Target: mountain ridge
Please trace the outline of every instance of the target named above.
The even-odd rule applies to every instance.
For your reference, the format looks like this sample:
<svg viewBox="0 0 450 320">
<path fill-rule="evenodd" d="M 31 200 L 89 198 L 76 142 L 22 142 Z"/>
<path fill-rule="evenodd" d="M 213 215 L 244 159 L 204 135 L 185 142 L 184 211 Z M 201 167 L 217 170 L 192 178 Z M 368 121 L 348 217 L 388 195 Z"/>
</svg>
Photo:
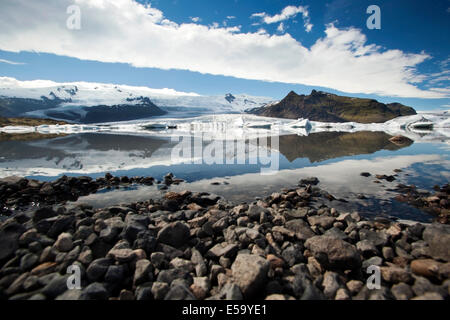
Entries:
<svg viewBox="0 0 450 320">
<path fill-rule="evenodd" d="M 385 104 L 373 99 L 358 98 L 342 96 L 320 91 L 312 90 L 311 95 L 299 95 L 291 90 L 286 97 L 277 103 L 257 108 L 246 110 L 247 113 L 263 116 L 270 117 L 294 119 L 304 118 L 312 121 L 329 122 L 337 122 L 382 123 L 393 119 L 400 116 L 412 115 L 417 114 L 413 108 L 397 103 Z"/>
</svg>

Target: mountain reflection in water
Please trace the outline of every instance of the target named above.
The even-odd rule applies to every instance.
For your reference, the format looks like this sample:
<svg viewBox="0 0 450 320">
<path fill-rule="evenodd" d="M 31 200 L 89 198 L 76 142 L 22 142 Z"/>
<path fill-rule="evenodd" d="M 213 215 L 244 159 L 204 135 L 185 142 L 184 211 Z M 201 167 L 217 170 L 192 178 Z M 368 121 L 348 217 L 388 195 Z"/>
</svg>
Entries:
<svg viewBox="0 0 450 320">
<path fill-rule="evenodd" d="M 411 145 L 414 142 L 410 140 L 402 145 L 395 144 L 389 140 L 391 136 L 383 132 L 375 132 L 363 131 L 354 133 L 336 132 L 325 132 L 312 134 L 308 136 L 301 136 L 293 135 L 281 136 L 279 142 L 279 151 L 291 162 L 299 158 L 307 158 L 313 163 L 340 157 L 374 153 L 380 150 L 389 150 L 394 151 Z"/>
</svg>

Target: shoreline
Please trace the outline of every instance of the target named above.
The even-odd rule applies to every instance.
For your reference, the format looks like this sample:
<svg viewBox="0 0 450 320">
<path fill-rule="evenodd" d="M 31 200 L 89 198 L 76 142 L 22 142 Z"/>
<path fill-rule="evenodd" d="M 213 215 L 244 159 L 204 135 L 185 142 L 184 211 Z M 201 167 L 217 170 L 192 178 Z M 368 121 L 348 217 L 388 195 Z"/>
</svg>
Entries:
<svg viewBox="0 0 450 320">
<path fill-rule="evenodd" d="M 443 224 L 406 224 L 379 217 L 372 220 L 362 219 L 358 213 L 341 212 L 324 204 L 327 192 L 317 187 L 317 178 L 303 179 L 296 188 L 284 190 L 252 203 L 235 205 L 213 194 L 169 191 L 160 199 L 98 209 L 83 205 L 69 209 L 63 204 L 45 205 L 27 212 L 18 213 L 0 223 L 0 299 L 32 299 L 85 300 L 98 299 L 125 300 L 196 299 L 220 300 L 259 299 L 280 300 L 303 299 L 311 300 L 332 299 L 341 300 L 360 299 L 449 299 L 450 295 L 450 226 Z M 80 270 L 82 290 L 68 290 L 66 283 L 71 274 L 66 274 L 69 266 L 77 266 Z M 369 290 L 366 283 L 371 274 L 367 273 L 368 266 L 376 266 L 380 273 L 380 289 Z M 98 182 L 82 177 L 65 182 L 81 190 Z M 46 183 L 34 189 L 48 191 L 42 195 L 57 203 L 59 198 L 50 192 L 54 185 Z M 105 185 L 110 181 L 113 187 L 137 178 L 106 176 Z M 180 181 L 168 174 L 159 185 L 166 186 Z M 435 196 L 447 199 L 450 192 L 447 184 Z M 16 177 L 9 182 L 25 185 L 24 179 Z M 159 183 L 149 178 L 146 183 Z M 5 190 L 4 178 L 0 185 Z"/>
</svg>

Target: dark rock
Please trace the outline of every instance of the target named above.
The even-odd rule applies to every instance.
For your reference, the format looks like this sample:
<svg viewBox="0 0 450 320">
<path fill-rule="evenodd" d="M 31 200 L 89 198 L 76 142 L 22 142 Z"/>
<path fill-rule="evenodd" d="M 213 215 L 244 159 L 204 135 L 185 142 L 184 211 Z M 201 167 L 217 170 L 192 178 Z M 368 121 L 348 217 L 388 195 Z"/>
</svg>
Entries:
<svg viewBox="0 0 450 320">
<path fill-rule="evenodd" d="M 12 222 L 14 223 L 8 223 L 1 226 L 0 231 L 0 264 L 10 258 L 14 252 L 18 249 L 19 241 L 18 243 L 19 238 L 26 229 L 20 224 Z"/>
<path fill-rule="evenodd" d="M 158 232 L 157 239 L 159 242 L 170 245 L 175 247 L 179 247 L 186 243 L 190 237 L 190 231 L 189 227 L 185 224 L 181 222 L 177 221 L 169 224 L 164 227 Z"/>
<path fill-rule="evenodd" d="M 319 184 L 320 181 L 319 180 L 317 177 L 311 177 L 309 178 L 301 179 L 299 183 L 301 185 L 315 185 Z"/>
<path fill-rule="evenodd" d="M 134 275 L 133 282 L 136 286 L 137 285 L 144 283 L 150 280 L 152 280 L 152 266 L 149 260 L 145 259 L 141 259 L 136 262 L 135 272 Z"/>
<path fill-rule="evenodd" d="M 24 255 L 21 259 L 20 264 L 20 268 L 25 271 L 27 271 L 32 268 L 39 262 L 39 258 L 37 255 L 31 253 Z"/>
<path fill-rule="evenodd" d="M 289 267 L 291 267 L 299 263 L 305 262 L 305 258 L 302 253 L 302 247 L 296 244 L 288 246 L 286 249 L 285 248 L 282 252 L 282 257 Z"/>
<path fill-rule="evenodd" d="M 414 295 L 414 294 L 410 286 L 405 283 L 400 283 L 393 286 L 392 285 L 391 291 L 394 296 L 396 300 L 407 300 L 411 299 Z"/>
<path fill-rule="evenodd" d="M 150 286 L 142 285 L 144 286 L 138 286 L 136 289 L 136 300 L 140 301 L 144 301 L 153 300 L 154 298 L 152 291 L 152 287 Z"/>
<path fill-rule="evenodd" d="M 155 300 L 163 300 L 169 291 L 170 288 L 168 284 L 164 282 L 154 282 L 151 289 L 152 294 Z"/>
<path fill-rule="evenodd" d="M 93 261 L 86 270 L 88 279 L 92 282 L 101 279 L 105 274 L 108 270 L 109 266 L 113 264 L 113 260 L 108 258 L 101 258 Z"/>
<path fill-rule="evenodd" d="M 302 240 L 306 240 L 316 235 L 305 221 L 301 219 L 295 219 L 290 221 L 286 222 L 285 226 L 287 230 L 293 231 L 298 239 Z"/>
<path fill-rule="evenodd" d="M 68 275 L 62 275 L 58 274 L 42 289 L 42 293 L 47 297 L 53 299 L 59 295 L 63 293 L 68 289 L 67 285 L 67 281 L 69 277 Z"/>
<path fill-rule="evenodd" d="M 52 238 L 56 238 L 61 233 L 66 231 L 72 226 L 75 221 L 75 217 L 71 215 L 68 215 L 64 216 L 59 216 L 57 220 L 53 223 L 47 234 L 48 236 Z"/>
<path fill-rule="evenodd" d="M 107 290 L 103 284 L 97 282 L 93 282 L 95 283 L 92 283 L 82 290 L 82 292 L 80 296 L 80 300 L 107 300 L 109 295 L 109 294 Z"/>
<path fill-rule="evenodd" d="M 189 271 L 184 269 L 178 268 L 173 268 L 175 269 L 164 270 L 160 271 L 157 277 L 157 281 L 160 282 L 164 282 L 170 285 L 175 279 L 186 279 L 192 281 L 192 277 L 190 276 Z"/>
<path fill-rule="evenodd" d="M 195 296 L 192 293 L 189 289 L 189 288 L 184 285 L 178 284 L 176 284 L 170 288 L 164 299 L 165 300 L 196 300 Z"/>
<path fill-rule="evenodd" d="M 42 220 L 47 219 L 53 217 L 57 215 L 53 208 L 49 207 L 42 207 L 34 212 L 33 218 L 33 222 L 36 223 Z"/>
<path fill-rule="evenodd" d="M 360 240 L 365 240 L 369 241 L 375 245 L 376 247 L 385 246 L 388 242 L 389 238 L 387 234 L 381 231 L 379 232 L 369 230 L 365 229 L 361 229 L 359 232 L 359 236 Z"/>
<path fill-rule="evenodd" d="M 122 281 L 124 277 L 125 272 L 124 270 L 124 266 L 120 265 L 110 265 L 107 269 L 106 273 L 104 277 L 105 281 L 108 283 L 116 284 L 120 284 Z"/>
</svg>

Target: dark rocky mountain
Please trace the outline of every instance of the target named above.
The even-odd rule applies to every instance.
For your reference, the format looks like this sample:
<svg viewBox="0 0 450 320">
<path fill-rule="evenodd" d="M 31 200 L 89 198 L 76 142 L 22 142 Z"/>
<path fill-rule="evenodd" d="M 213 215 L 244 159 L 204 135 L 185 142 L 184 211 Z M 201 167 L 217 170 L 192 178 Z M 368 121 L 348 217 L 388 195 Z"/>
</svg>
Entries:
<svg viewBox="0 0 450 320">
<path fill-rule="evenodd" d="M 411 115 L 417 114 L 413 108 L 405 106 L 399 103 L 385 104 L 372 99 L 365 99 L 341 96 L 324 92 L 313 90 L 310 95 L 299 95 L 292 91 L 282 100 L 279 103 L 258 108 L 247 110 L 248 113 L 262 116 L 292 119 L 306 118 L 312 121 L 329 122 L 345 122 L 374 123 L 382 123 L 400 116 Z"/>
</svg>

